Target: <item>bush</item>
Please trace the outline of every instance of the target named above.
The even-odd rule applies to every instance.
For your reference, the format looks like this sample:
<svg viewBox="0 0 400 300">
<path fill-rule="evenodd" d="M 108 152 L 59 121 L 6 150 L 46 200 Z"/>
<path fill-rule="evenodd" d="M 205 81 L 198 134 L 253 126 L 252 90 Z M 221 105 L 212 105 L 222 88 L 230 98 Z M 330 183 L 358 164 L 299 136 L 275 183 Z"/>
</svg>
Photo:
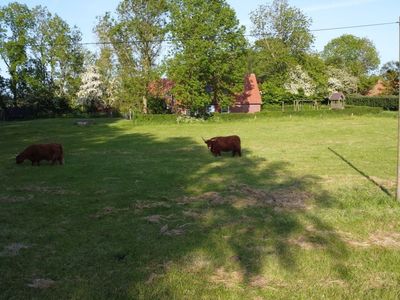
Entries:
<svg viewBox="0 0 400 300">
<path fill-rule="evenodd" d="M 157 124 L 172 123 L 176 123 L 176 120 L 177 116 L 173 114 L 147 114 L 135 113 L 133 116 L 132 120 L 136 123 L 153 123 Z"/>
<path fill-rule="evenodd" d="M 376 96 L 372 97 L 364 96 L 349 96 L 346 100 L 346 105 L 364 106 L 375 107 L 380 107 L 386 110 L 398 110 L 398 104 L 399 98 L 396 96 Z"/>
<path fill-rule="evenodd" d="M 155 97 L 149 97 L 148 101 L 147 106 L 149 113 L 154 114 L 164 114 L 168 112 L 167 107 L 165 100 L 166 99 Z"/>
</svg>

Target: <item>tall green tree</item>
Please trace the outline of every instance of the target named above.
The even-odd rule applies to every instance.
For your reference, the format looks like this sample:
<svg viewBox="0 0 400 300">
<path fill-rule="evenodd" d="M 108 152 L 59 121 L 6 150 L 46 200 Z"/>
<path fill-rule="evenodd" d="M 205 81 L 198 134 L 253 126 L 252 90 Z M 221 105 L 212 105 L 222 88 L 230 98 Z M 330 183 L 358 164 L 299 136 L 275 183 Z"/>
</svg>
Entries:
<svg viewBox="0 0 400 300">
<path fill-rule="evenodd" d="M 254 62 L 253 62 L 251 67 L 252 71 L 256 74 L 258 79 L 262 81 L 278 76 L 282 78 L 282 79 L 286 77 L 288 70 L 298 64 L 297 58 L 293 56 L 290 51 L 290 48 L 283 43 L 280 39 L 274 38 L 263 38 L 256 41 L 255 42 L 249 55 Z"/>
<path fill-rule="evenodd" d="M 32 103 L 52 99 L 57 96 L 72 99 L 76 94 L 79 87 L 79 76 L 83 69 L 83 49 L 80 44 L 81 35 L 78 29 L 72 28 L 57 15 L 53 16 L 46 8 L 39 6 L 30 9 L 25 5 L 14 3 L 0 8 L 0 54 L 6 66 L 10 77 L 9 84 L 14 100 L 14 104 L 25 104 L 27 100 Z"/>
<path fill-rule="evenodd" d="M 327 76 L 325 70 L 325 65 L 323 61 L 310 51 L 314 38 L 310 30 L 312 20 L 308 17 L 299 9 L 289 5 L 288 0 L 274 0 L 270 5 L 261 5 L 254 11 L 250 15 L 253 25 L 251 31 L 257 38 L 250 53 L 250 58 L 252 61 L 252 68 L 261 82 L 261 87 L 263 94 L 263 101 L 268 102 L 274 102 L 282 100 L 295 99 L 299 97 L 322 95 L 326 94 L 327 84 Z M 300 85 L 304 85 L 303 89 Z"/>
<path fill-rule="evenodd" d="M 222 106 L 231 104 L 234 99 L 233 95 L 243 87 L 243 78 L 246 72 L 246 63 L 245 58 L 247 47 L 247 43 L 244 36 L 244 27 L 240 25 L 233 9 L 223 0 L 170 0 L 170 31 L 172 42 L 172 52 L 173 58 L 168 61 L 167 73 L 169 78 L 173 80 L 175 84 L 173 91 L 177 99 L 185 106 L 194 109 L 202 109 L 207 105 L 211 103 Z"/>
<path fill-rule="evenodd" d="M 165 0 L 124 0 L 117 6 L 116 17 L 114 18 L 108 13 L 100 18 L 96 31 L 100 40 L 111 43 L 118 61 L 118 74 L 122 89 L 121 98 L 126 99 L 130 99 L 128 105 L 134 109 L 147 112 L 148 84 L 157 77 L 158 73 L 157 66 L 162 44 L 166 30 L 167 14 L 167 6 Z"/>
<path fill-rule="evenodd" d="M 71 28 L 63 19 L 56 15 L 48 19 L 47 31 L 44 32 L 45 42 L 48 46 L 48 50 L 47 54 L 48 60 L 48 67 L 50 71 L 50 81 L 56 86 L 56 94 L 61 97 L 66 96 L 70 98 L 75 98 L 75 97 L 80 85 L 80 75 L 83 71 L 85 52 L 81 44 L 82 39 L 82 35 L 76 26 Z"/>
<path fill-rule="evenodd" d="M 274 57 L 275 53 L 273 45 L 270 45 L 270 41 L 277 39 L 280 41 L 290 50 L 291 54 L 298 55 L 309 50 L 314 40 L 314 36 L 310 33 L 311 19 L 304 14 L 300 9 L 290 6 L 287 0 L 275 0 L 269 5 L 260 5 L 256 10 L 251 12 L 250 17 L 253 24 L 252 33 L 257 36 L 260 40 L 264 40 L 266 47 L 270 47 L 271 56 Z"/>
<path fill-rule="evenodd" d="M 354 76 L 361 77 L 359 76 L 365 75 L 374 70 L 379 66 L 380 61 L 378 53 L 372 41 L 366 38 L 360 38 L 350 34 L 346 34 L 330 41 L 324 48 L 321 54 L 322 57 L 328 65 L 331 65 L 337 68 L 342 68 L 347 70 Z"/>
<path fill-rule="evenodd" d="M 399 82 L 400 78 L 399 69 L 399 61 L 391 61 L 386 63 L 382 66 L 382 67 L 380 71 L 382 78 L 383 78 L 386 89 L 386 93 L 388 94 L 397 95 L 399 94 Z"/>
<path fill-rule="evenodd" d="M 19 92 L 20 88 L 25 85 L 26 65 L 28 62 L 28 51 L 27 47 L 31 40 L 31 32 L 34 26 L 34 18 L 32 13 L 26 5 L 14 2 L 0 8 L 0 55 L 6 67 L 10 77 L 9 84 L 13 99 L 14 105 L 18 105 L 18 100 L 22 97 Z"/>
</svg>

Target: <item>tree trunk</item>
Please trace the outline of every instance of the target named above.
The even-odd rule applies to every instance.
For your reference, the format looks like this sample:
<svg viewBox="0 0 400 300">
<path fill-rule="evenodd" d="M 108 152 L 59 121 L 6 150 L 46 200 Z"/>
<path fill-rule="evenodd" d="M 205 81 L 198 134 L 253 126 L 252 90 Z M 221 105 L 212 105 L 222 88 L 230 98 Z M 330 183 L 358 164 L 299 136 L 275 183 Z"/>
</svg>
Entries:
<svg viewBox="0 0 400 300">
<path fill-rule="evenodd" d="M 143 113 L 146 114 L 148 113 L 147 103 L 147 99 L 146 96 L 143 96 Z"/>
</svg>

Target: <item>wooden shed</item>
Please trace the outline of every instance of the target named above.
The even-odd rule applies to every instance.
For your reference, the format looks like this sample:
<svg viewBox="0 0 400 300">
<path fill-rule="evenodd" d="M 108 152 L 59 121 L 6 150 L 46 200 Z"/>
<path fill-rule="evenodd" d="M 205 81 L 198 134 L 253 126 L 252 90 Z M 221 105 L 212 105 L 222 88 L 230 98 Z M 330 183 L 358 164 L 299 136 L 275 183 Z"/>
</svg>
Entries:
<svg viewBox="0 0 400 300">
<path fill-rule="evenodd" d="M 339 92 L 333 92 L 329 98 L 330 105 L 331 109 L 344 109 L 345 105 L 345 97 L 343 93 Z"/>
</svg>

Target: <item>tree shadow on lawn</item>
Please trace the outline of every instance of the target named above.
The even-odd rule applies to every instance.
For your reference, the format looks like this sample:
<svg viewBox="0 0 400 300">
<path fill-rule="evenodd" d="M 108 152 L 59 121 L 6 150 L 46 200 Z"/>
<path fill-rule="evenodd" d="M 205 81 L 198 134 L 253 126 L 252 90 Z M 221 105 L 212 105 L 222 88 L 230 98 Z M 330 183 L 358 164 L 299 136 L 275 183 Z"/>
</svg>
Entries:
<svg viewBox="0 0 400 300">
<path fill-rule="evenodd" d="M 282 268 L 289 272 L 299 272 L 297 261 L 299 251 L 309 250 L 322 251 L 330 256 L 333 262 L 332 270 L 340 278 L 346 280 L 349 275 L 345 262 L 348 255 L 346 246 L 334 229 L 313 213 L 314 208 L 331 206 L 334 200 L 317 185 L 318 177 L 306 175 L 299 177 L 293 175 L 287 162 L 269 162 L 254 156 L 248 148 L 243 157 L 232 157 L 228 154 L 215 158 L 201 145 L 192 138 L 178 137 L 161 140 L 147 134 L 127 134 L 108 141 L 95 150 L 107 156 L 119 155 L 123 163 L 103 162 L 103 176 L 115 173 L 114 190 L 123 190 L 124 199 L 107 201 L 107 206 L 98 210 L 99 218 L 93 223 L 112 226 L 120 232 L 107 237 L 108 247 L 142 271 L 135 274 L 136 287 L 144 284 L 155 287 L 159 284 L 163 286 L 159 292 L 164 296 L 174 294 L 175 286 L 162 281 L 171 266 L 183 274 L 188 270 L 194 274 L 201 272 L 210 273 L 210 282 L 229 285 L 232 280 L 236 283 L 253 285 L 258 275 L 262 274 L 269 262 L 277 260 Z M 134 228 L 129 226 L 125 219 L 135 217 Z M 230 278 L 229 272 L 237 272 L 239 280 Z M 200 251 L 206 258 L 202 263 L 196 255 Z"/>
<path fill-rule="evenodd" d="M 31 180 L 30 185 L 59 183 L 76 192 L 75 196 L 65 195 L 50 195 L 53 201 L 57 201 L 52 208 L 40 204 L 40 195 L 46 192 L 34 190 L 36 204 L 21 214 L 32 217 L 41 216 L 31 228 L 33 251 L 43 243 L 51 241 L 50 245 L 42 244 L 42 253 L 27 264 L 37 273 L 38 268 L 60 283 L 60 289 L 50 289 L 50 293 L 73 296 L 79 292 L 86 297 L 103 297 L 137 296 L 142 293 L 155 298 L 177 295 L 176 285 L 164 279 L 174 268 L 185 281 L 187 274 L 209 274 L 209 283 L 229 286 L 233 284 L 257 285 L 254 280 L 276 261 L 285 272 L 302 274 L 298 266 L 298 252 L 310 250 L 326 252 L 334 262 L 333 271 L 344 280 L 350 275 L 345 263 L 349 252 L 339 234 L 313 211 L 319 207 L 327 207 L 336 201 L 317 185 L 318 178 L 310 175 L 296 176 L 290 172 L 290 164 L 283 161 L 273 162 L 254 156 L 250 149 L 246 149 L 244 156 L 232 158 L 228 153 L 216 158 L 211 155 L 203 143 L 188 137 L 173 137 L 164 139 L 145 133 L 125 134 L 117 128 L 109 127 L 98 135 L 93 130 L 90 139 L 79 136 L 68 148 L 65 166 L 49 168 L 37 178 Z M 236 279 L 230 278 L 229 272 L 236 272 Z M 43 225 L 52 228 L 47 232 L 43 232 Z M 56 237 L 57 230 L 62 230 L 62 235 Z M 30 174 L 40 169 L 30 168 Z M 60 219 L 69 220 L 60 225 Z"/>
</svg>

